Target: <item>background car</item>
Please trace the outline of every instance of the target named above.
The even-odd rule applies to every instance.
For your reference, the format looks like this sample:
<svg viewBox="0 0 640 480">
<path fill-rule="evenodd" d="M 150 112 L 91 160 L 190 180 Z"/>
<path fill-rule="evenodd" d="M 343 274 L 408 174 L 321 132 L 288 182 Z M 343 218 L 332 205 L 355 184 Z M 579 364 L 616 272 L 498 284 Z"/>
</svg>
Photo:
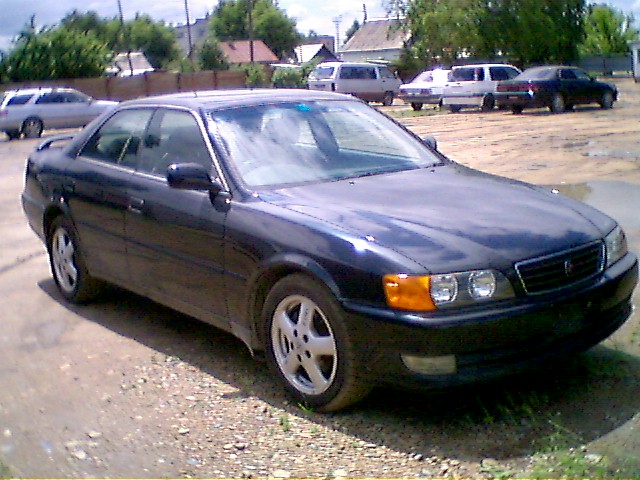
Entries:
<svg viewBox="0 0 640 480">
<path fill-rule="evenodd" d="M 114 107 L 118 102 L 102 100 L 96 100 L 76 90 L 67 88 L 35 88 L 4 91 L 0 104 L 0 131 L 4 131 L 10 139 L 17 139 L 21 136 L 28 138 L 39 138 L 45 128 L 72 128 L 84 126 L 106 110 Z"/>
<path fill-rule="evenodd" d="M 603 340 L 625 322 L 632 310 L 631 296 L 638 279 L 638 260 L 627 248 L 624 232 L 612 218 L 584 204 L 543 188 L 475 171 L 450 160 L 387 116 L 351 96 L 302 90 L 262 89 L 188 93 L 124 102 L 63 145 L 54 136 L 40 145 L 27 161 L 22 203 L 28 222 L 46 246 L 53 277 L 62 297 L 71 302 L 87 302 L 96 296 L 108 281 L 235 334 L 254 352 L 263 352 L 274 374 L 296 402 L 321 411 L 339 410 L 360 400 L 376 385 L 433 388 L 481 381 L 520 372 L 562 354 L 583 350 Z"/>
<path fill-rule="evenodd" d="M 612 107 L 618 96 L 617 88 L 613 85 L 608 83 L 597 81 L 580 68 L 564 66 L 542 66 L 528 69 L 510 81 L 501 82 L 497 87 L 496 100 L 498 105 L 504 107 L 510 107 L 513 112 L 517 114 L 522 112 L 524 108 L 547 107 L 554 113 L 559 113 L 573 109 L 574 105 L 596 103 L 604 109 L 608 109 Z"/>
<path fill-rule="evenodd" d="M 308 81 L 309 89 L 323 91 L 349 94 L 368 102 L 379 102 L 386 106 L 391 105 L 399 89 L 401 81 L 391 69 L 384 65 L 369 63 L 331 62 L 322 62 L 309 74 Z"/>
<path fill-rule="evenodd" d="M 432 69 L 421 73 L 409 83 L 401 85 L 398 94 L 398 98 L 410 104 L 414 111 L 422 110 L 423 104 L 433 104 L 441 107 L 444 87 L 447 83 L 449 78 L 450 70 L 442 69 Z"/>
<path fill-rule="evenodd" d="M 450 79 L 443 92 L 443 105 L 454 113 L 458 112 L 463 108 L 469 107 L 480 108 L 484 111 L 491 111 L 495 105 L 495 93 L 498 82 L 516 77 L 520 72 L 515 66 L 503 64 L 474 64 L 462 66 L 454 66 L 450 75 Z"/>
</svg>

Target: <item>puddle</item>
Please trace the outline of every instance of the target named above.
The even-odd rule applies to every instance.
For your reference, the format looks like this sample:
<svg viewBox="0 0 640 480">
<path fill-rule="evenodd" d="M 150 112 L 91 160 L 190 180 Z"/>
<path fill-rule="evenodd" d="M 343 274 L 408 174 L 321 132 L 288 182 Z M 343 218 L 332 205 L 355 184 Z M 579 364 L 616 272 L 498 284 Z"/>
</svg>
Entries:
<svg viewBox="0 0 640 480">
<path fill-rule="evenodd" d="M 584 202 L 604 212 L 617 220 L 625 231 L 630 250 L 640 257 L 640 185 L 619 181 L 594 181 L 582 184 L 565 184 L 549 186 L 558 190 L 563 194 Z M 607 345 L 634 355 L 640 355 L 640 287 L 636 287 L 633 297 L 633 303 L 635 307 L 631 317 L 622 328 L 607 341 Z"/>
</svg>

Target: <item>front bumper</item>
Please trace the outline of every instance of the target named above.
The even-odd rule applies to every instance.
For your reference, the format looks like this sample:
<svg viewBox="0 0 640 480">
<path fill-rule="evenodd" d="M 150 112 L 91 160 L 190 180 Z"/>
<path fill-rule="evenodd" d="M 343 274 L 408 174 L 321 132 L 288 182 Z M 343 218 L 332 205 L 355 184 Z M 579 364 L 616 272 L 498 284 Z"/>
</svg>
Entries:
<svg viewBox="0 0 640 480">
<path fill-rule="evenodd" d="M 415 315 L 375 315 L 373 311 L 352 312 L 348 317 L 359 350 L 372 378 L 380 383 L 403 386 L 433 388 L 459 385 L 488 380 L 523 371 L 558 355 L 586 350 L 609 336 L 625 322 L 632 312 L 631 296 L 638 279 L 638 263 L 635 255 L 629 254 L 605 272 L 597 282 L 562 298 L 538 297 L 528 303 L 505 305 L 467 313 L 422 317 Z M 406 355 L 433 360 L 437 364 L 445 358 L 445 365 L 453 367 L 453 372 L 419 373 L 407 367 L 402 358 Z"/>
</svg>

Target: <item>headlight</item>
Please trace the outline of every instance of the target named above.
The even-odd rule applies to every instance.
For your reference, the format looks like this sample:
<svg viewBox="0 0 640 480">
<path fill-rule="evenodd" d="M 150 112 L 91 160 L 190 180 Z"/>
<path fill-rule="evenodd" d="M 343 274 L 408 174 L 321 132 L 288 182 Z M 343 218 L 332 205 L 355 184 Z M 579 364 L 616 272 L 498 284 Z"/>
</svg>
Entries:
<svg viewBox="0 0 640 480">
<path fill-rule="evenodd" d="M 613 231 L 608 234 L 605 239 L 606 257 L 606 266 L 609 267 L 622 258 L 626 254 L 628 250 L 626 238 L 624 231 L 618 226 L 615 227 Z"/>
<path fill-rule="evenodd" d="M 425 276 L 398 274 L 384 276 L 383 285 L 388 305 L 393 308 L 415 311 L 430 311 L 442 308 L 449 308 L 475 304 L 479 302 L 509 298 L 515 296 L 510 282 L 500 272 L 493 270 L 478 270 L 473 271 Z"/>
</svg>

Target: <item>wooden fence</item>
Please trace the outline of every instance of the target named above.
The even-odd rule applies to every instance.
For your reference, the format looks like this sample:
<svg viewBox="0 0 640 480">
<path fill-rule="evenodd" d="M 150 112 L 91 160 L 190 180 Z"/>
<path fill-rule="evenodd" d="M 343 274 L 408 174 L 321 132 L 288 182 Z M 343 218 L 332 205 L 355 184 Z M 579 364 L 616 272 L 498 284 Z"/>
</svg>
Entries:
<svg viewBox="0 0 640 480">
<path fill-rule="evenodd" d="M 77 89 L 95 98 L 121 101 L 136 98 L 162 94 L 199 90 L 218 89 L 245 88 L 247 74 L 243 71 L 234 70 L 226 71 L 204 71 L 189 73 L 150 72 L 140 75 L 128 77 L 108 77 L 25 82 L 0 85 L 0 91 L 12 89 L 34 87 L 65 87 Z"/>
</svg>

